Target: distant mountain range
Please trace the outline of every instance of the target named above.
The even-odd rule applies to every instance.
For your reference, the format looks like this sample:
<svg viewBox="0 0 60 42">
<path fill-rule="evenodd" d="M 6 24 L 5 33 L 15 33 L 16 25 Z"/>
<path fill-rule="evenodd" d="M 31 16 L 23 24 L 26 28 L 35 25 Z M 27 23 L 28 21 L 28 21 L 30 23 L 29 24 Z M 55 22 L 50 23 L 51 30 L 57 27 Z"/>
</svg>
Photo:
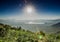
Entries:
<svg viewBox="0 0 60 42">
<path fill-rule="evenodd" d="M 55 27 L 59 27 L 60 29 L 60 22 L 57 23 L 51 26 Z"/>
<path fill-rule="evenodd" d="M 35 23 L 39 23 L 50 24 L 55 24 L 60 22 L 60 19 L 52 20 L 41 20 L 43 19 L 37 20 L 13 20 L 15 19 L 11 20 L 5 19 L 7 20 L 3 19 L 0 19 L 0 23 L 20 23 L 18 22 L 23 23 L 29 23 L 30 22 Z"/>
<path fill-rule="evenodd" d="M 39 19 L 41 20 L 10 20 L 0 19 L 0 23 L 7 24 L 13 26 L 20 26 L 24 29 L 26 29 L 34 32 L 39 31 L 40 31 L 53 32 L 55 32 L 60 31 L 60 19 L 52 20 L 45 20 Z"/>
</svg>

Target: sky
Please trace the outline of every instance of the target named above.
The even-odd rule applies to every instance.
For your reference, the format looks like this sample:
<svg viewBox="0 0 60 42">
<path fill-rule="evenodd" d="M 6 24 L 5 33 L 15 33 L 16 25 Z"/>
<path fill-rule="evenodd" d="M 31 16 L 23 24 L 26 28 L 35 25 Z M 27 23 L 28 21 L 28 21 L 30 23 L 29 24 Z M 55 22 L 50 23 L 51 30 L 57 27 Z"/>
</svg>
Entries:
<svg viewBox="0 0 60 42">
<path fill-rule="evenodd" d="M 60 19 L 60 1 L 58 0 L 0 0 L 0 19 L 10 19 L 23 20 L 29 20 L 42 19 Z"/>
</svg>

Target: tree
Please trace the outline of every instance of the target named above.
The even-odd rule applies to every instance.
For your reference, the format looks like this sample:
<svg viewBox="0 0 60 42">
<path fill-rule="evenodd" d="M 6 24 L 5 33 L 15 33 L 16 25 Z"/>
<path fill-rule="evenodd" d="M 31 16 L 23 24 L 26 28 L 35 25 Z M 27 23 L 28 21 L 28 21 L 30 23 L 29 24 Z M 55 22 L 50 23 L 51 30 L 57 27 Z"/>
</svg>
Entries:
<svg viewBox="0 0 60 42">
<path fill-rule="evenodd" d="M 6 31 L 5 28 L 0 28 L 0 37 L 4 37 L 6 35 Z"/>
<path fill-rule="evenodd" d="M 46 36 L 44 35 L 46 34 L 42 31 L 40 31 L 40 35 Z"/>
</svg>

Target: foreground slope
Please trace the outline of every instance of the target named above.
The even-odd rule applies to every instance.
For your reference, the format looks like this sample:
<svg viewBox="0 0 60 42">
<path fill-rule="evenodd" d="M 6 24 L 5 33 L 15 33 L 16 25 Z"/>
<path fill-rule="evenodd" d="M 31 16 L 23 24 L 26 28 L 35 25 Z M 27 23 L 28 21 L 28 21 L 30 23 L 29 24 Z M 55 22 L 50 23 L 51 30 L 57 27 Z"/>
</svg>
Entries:
<svg viewBox="0 0 60 42">
<path fill-rule="evenodd" d="M 38 32 L 34 32 L 36 33 L 26 30 L 22 29 L 22 27 L 12 27 L 9 25 L 4 24 L 0 23 L 0 42 L 60 42 L 60 33 L 56 33 L 46 34 L 42 31 Z"/>
</svg>

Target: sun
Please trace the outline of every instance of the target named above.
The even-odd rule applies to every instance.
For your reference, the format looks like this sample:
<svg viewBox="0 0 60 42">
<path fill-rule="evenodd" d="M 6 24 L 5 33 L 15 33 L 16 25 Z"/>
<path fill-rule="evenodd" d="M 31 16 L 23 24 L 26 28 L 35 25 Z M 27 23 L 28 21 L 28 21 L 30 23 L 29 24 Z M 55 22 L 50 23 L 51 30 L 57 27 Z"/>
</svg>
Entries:
<svg viewBox="0 0 60 42">
<path fill-rule="evenodd" d="M 24 7 L 24 13 L 29 14 L 31 14 L 35 11 L 33 6 L 31 5 L 26 5 L 28 6 Z"/>
<path fill-rule="evenodd" d="M 30 6 L 26 8 L 26 12 L 28 13 L 32 13 L 33 12 L 33 8 Z"/>
</svg>

